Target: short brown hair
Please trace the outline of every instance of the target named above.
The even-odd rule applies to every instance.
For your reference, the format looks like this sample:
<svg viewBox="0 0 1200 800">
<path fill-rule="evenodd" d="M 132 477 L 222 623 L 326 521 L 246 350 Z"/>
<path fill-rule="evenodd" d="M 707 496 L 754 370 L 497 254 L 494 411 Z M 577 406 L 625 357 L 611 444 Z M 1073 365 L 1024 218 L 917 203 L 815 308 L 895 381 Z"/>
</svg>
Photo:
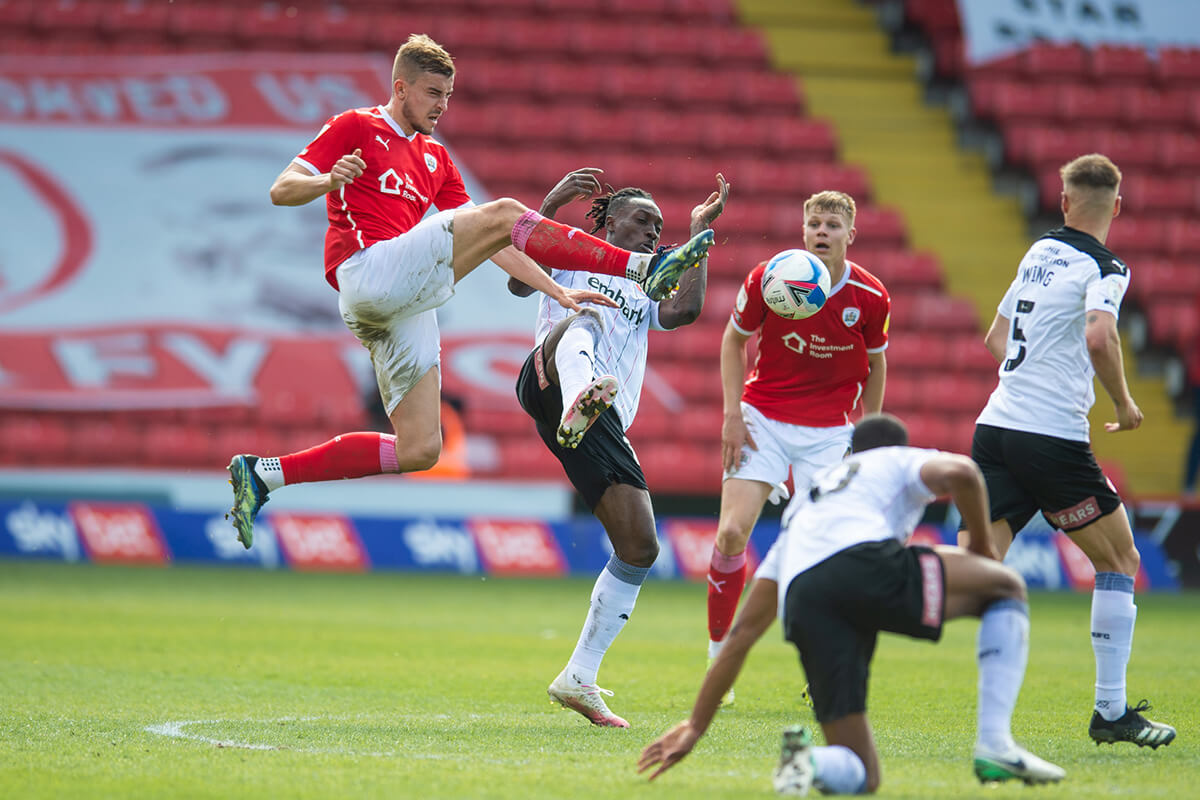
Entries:
<svg viewBox="0 0 1200 800">
<path fill-rule="evenodd" d="M 846 218 L 849 226 L 853 226 L 856 213 L 856 204 L 852 197 L 844 192 L 832 190 L 825 190 L 814 194 L 805 201 L 803 209 L 805 217 L 813 212 L 836 213 Z"/>
<path fill-rule="evenodd" d="M 1107 206 L 1111 205 L 1121 187 L 1121 170 L 1106 156 L 1093 152 L 1064 164 L 1057 174 L 1062 175 L 1062 191 L 1073 197 L 1073 201 L 1089 206 Z"/>
<path fill-rule="evenodd" d="M 426 34 L 411 34 L 405 43 L 397 51 L 393 65 L 392 82 L 402 77 L 407 81 L 415 80 L 421 72 L 429 72 L 453 78 L 455 71 L 452 56 L 440 45 Z"/>
</svg>

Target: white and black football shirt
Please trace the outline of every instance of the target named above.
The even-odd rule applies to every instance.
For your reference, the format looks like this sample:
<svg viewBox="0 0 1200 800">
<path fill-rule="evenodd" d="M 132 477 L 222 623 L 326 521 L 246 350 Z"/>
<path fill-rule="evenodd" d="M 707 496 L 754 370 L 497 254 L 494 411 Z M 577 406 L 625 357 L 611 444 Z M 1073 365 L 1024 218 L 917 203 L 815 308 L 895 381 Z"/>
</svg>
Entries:
<svg viewBox="0 0 1200 800">
<path fill-rule="evenodd" d="M 1005 357 L 998 370 L 999 382 L 976 423 L 1079 441 L 1090 442 L 1088 413 L 1094 403 L 1094 370 L 1085 341 L 1085 321 L 1087 313 L 1096 309 L 1117 316 L 1130 279 L 1129 268 L 1093 236 L 1065 226 L 1050 231 L 1033 244 L 1020 263 L 1015 278 L 997 309 L 1010 323 Z"/>
</svg>

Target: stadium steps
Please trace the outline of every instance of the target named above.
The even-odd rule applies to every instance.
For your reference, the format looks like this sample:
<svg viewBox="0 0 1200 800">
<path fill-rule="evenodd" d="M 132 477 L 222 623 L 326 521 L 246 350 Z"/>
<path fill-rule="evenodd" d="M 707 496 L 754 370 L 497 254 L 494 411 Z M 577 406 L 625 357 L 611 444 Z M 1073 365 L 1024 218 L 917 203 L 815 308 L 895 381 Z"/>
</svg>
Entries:
<svg viewBox="0 0 1200 800">
<path fill-rule="evenodd" d="M 801 76 L 810 116 L 830 121 L 838 135 L 842 161 L 864 167 L 870 178 L 875 203 L 902 210 L 912 248 L 935 252 L 944 268 L 947 292 L 969 299 L 978 312 L 982 331 L 991 321 L 996 306 L 1030 240 L 1018 200 L 994 193 L 988 165 L 980 154 L 960 150 L 948 111 L 925 105 L 912 56 L 891 53 L 889 41 L 871 9 L 852 0 L 831 0 L 822 4 L 793 3 L 788 0 L 736 0 L 742 22 L 764 26 L 773 64 Z M 1097 458 L 1122 465 L 1130 491 L 1136 494 L 1158 494 L 1177 491 L 1187 431 L 1174 417 L 1161 381 L 1132 377 L 1131 388 L 1148 419 L 1134 435 L 1104 436 L 1102 424 L 1113 416 L 1102 389 L 1093 418 Z M 1136 357 L 1126 352 L 1127 372 L 1136 373 Z"/>
</svg>

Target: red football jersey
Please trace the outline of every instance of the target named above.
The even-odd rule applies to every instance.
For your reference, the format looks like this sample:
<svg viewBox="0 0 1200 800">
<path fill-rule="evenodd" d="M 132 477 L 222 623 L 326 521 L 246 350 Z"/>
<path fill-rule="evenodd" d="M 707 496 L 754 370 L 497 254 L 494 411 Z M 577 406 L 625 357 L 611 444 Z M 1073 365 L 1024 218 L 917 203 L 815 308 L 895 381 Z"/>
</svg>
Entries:
<svg viewBox="0 0 1200 800">
<path fill-rule="evenodd" d="M 766 262 L 760 263 L 749 273 L 738 295 L 732 317 L 733 326 L 747 336 L 759 331 L 758 354 L 744 388 L 743 399 L 771 419 L 811 427 L 831 427 L 847 424 L 860 399 L 869 370 L 868 353 L 886 349 L 891 300 L 881 281 L 858 265 L 847 260 L 847 270 L 820 312 L 804 320 L 788 320 L 769 310 L 763 298 L 761 284 Z"/>
<path fill-rule="evenodd" d="M 356 251 L 407 232 L 421 220 L 432 204 L 441 210 L 457 208 L 470 201 L 461 176 L 443 145 L 426 135 L 416 132 L 410 139 L 381 106 L 348 110 L 331 118 L 308 146 L 293 161 L 316 174 L 327 173 L 340 157 L 359 149 L 367 168 L 354 182 L 326 195 L 329 226 L 326 236 L 325 259 L 326 279 L 337 289 L 335 268 Z"/>
</svg>

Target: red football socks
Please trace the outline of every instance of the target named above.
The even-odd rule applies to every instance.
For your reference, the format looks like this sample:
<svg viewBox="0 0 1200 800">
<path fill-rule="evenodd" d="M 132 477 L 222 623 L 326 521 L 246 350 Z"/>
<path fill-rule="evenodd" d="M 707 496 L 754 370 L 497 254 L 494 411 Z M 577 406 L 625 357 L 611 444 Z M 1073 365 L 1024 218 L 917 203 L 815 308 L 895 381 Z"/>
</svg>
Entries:
<svg viewBox="0 0 1200 800">
<path fill-rule="evenodd" d="M 734 556 L 727 556 L 721 553 L 714 544 L 712 558 L 708 575 L 708 594 L 707 601 L 709 637 L 714 642 L 722 641 L 732 624 L 741 595 L 745 586 L 746 576 L 746 558 L 745 551 Z"/>
<path fill-rule="evenodd" d="M 355 432 L 339 435 L 324 443 L 296 453 L 279 457 L 285 484 L 364 477 L 370 475 L 399 471 L 395 448 L 395 435 L 372 432 Z"/>
<path fill-rule="evenodd" d="M 528 211 L 518 221 L 513 229 L 512 239 L 514 245 L 539 263 L 551 268 L 586 271 L 629 278 L 636 280 L 642 276 L 645 264 L 649 262 L 652 254 L 627 251 L 571 226 L 547 219 L 536 212 Z"/>
</svg>

